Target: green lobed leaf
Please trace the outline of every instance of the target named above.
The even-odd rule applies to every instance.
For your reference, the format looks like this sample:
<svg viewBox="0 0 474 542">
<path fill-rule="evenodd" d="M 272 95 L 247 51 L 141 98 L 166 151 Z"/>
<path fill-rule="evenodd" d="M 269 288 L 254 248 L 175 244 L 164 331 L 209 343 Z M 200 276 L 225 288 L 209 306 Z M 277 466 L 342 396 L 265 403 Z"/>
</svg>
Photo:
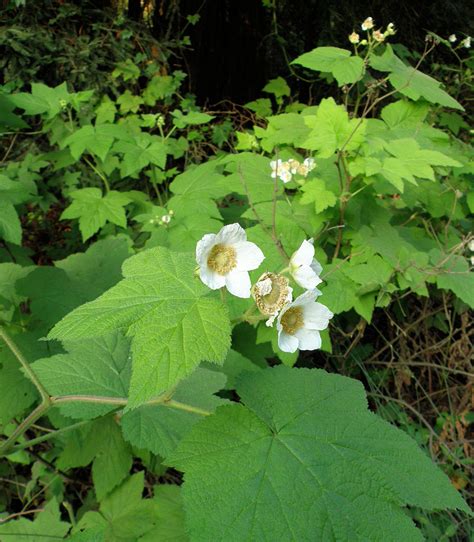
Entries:
<svg viewBox="0 0 474 542">
<path fill-rule="evenodd" d="M 201 421 L 179 445 L 167 462 L 185 472 L 183 495 L 189 533 L 192 541 L 224 540 L 228 542 L 246 540 L 401 541 L 420 541 L 423 537 L 403 509 L 404 505 L 418 506 L 426 509 L 455 508 L 468 512 L 469 508 L 444 475 L 405 433 L 368 411 L 364 390 L 359 382 L 320 370 L 294 369 L 281 366 L 242 376 L 237 391 L 243 403 L 220 407 L 215 414 Z"/>
<path fill-rule="evenodd" d="M 316 71 L 332 73 L 337 81 L 339 86 L 354 83 L 360 79 L 364 73 L 364 62 L 362 58 L 357 56 L 352 56 L 350 51 L 334 47 L 319 47 L 309 52 L 303 54 L 293 61 L 292 64 L 298 64 L 306 68 Z"/>
<path fill-rule="evenodd" d="M 99 188 L 89 187 L 74 191 L 69 194 L 73 201 L 69 207 L 62 214 L 60 219 L 79 219 L 79 227 L 84 242 L 96 233 L 105 225 L 107 221 L 124 228 L 126 227 L 126 216 L 124 207 L 132 200 L 124 193 L 112 190 L 103 195 Z"/>
<path fill-rule="evenodd" d="M 135 407 L 168 389 L 193 372 L 202 360 L 223 363 L 230 341 L 230 323 L 226 309 L 222 303 L 214 299 L 203 297 L 208 291 L 194 275 L 194 255 L 187 253 L 174 253 L 160 246 L 143 252 L 127 260 L 123 267 L 124 280 L 97 299 L 78 308 L 67 316 L 53 328 L 49 337 L 65 340 L 99 336 L 116 329 L 123 329 L 132 339 L 133 368 L 130 390 L 129 408 Z"/>
<path fill-rule="evenodd" d="M 0 239 L 17 245 L 21 245 L 22 235 L 22 227 L 17 213 L 14 206 L 9 202 L 4 200 L 0 200 Z"/>
</svg>

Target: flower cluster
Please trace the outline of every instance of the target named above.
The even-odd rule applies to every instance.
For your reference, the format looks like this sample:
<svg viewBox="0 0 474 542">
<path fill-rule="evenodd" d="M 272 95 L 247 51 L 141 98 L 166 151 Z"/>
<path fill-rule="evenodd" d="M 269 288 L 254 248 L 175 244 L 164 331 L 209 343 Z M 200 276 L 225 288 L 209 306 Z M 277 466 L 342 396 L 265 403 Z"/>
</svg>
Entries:
<svg viewBox="0 0 474 542">
<path fill-rule="evenodd" d="M 274 178 L 278 178 L 285 183 L 291 182 L 293 175 L 299 175 L 305 178 L 316 166 L 314 159 L 310 158 L 306 158 L 302 163 L 295 159 L 289 159 L 288 161 L 276 160 L 270 162 L 270 166 L 272 170 L 271 177 Z"/>
<path fill-rule="evenodd" d="M 315 250 L 312 242 L 304 240 L 298 250 L 291 256 L 288 268 L 280 274 L 269 272 L 265 272 L 252 287 L 248 271 L 257 269 L 264 260 L 264 254 L 254 243 L 247 241 L 246 233 L 238 223 L 225 226 L 216 234 L 206 234 L 196 245 L 196 258 L 200 277 L 203 283 L 213 290 L 225 287 L 233 295 L 243 298 L 253 296 L 257 308 L 264 317 L 268 317 L 267 326 L 272 326 L 275 320 L 278 334 L 278 343 L 281 350 L 287 352 L 294 352 L 298 349 L 303 350 L 313 350 L 321 347 L 320 331 L 326 329 L 333 315 L 329 309 L 316 301 L 321 292 L 316 288 L 322 281 L 320 277 L 323 268 L 314 257 Z M 307 290 L 293 301 L 293 289 L 288 278 L 283 275 L 286 271 L 298 285 Z"/>
<path fill-rule="evenodd" d="M 372 17 L 367 17 L 361 24 L 361 28 L 364 32 L 368 32 L 369 30 L 373 30 L 372 33 L 369 37 L 369 41 L 366 39 L 361 40 L 359 34 L 355 31 L 351 33 L 348 37 L 350 43 L 355 45 L 359 44 L 362 45 L 366 45 L 370 42 L 370 37 L 376 42 L 380 43 L 384 42 L 387 37 L 393 35 L 397 32 L 393 23 L 389 23 L 385 31 L 383 33 L 381 29 L 374 30 L 375 23 Z"/>
</svg>

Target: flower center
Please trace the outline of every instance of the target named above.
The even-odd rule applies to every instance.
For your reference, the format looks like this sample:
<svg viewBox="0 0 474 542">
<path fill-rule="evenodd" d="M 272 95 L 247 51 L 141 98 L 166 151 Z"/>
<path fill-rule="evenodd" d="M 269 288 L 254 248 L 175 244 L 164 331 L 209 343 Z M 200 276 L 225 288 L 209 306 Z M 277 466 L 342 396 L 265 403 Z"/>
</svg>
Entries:
<svg viewBox="0 0 474 542">
<path fill-rule="evenodd" d="M 283 315 L 281 319 L 281 324 L 284 331 L 288 334 L 293 335 L 300 329 L 304 326 L 303 312 L 301 307 L 297 306 L 288 309 Z"/>
<path fill-rule="evenodd" d="M 208 267 L 213 271 L 221 275 L 225 275 L 235 268 L 237 264 L 236 250 L 231 246 L 220 244 L 214 245 L 209 254 L 207 261 Z"/>
</svg>

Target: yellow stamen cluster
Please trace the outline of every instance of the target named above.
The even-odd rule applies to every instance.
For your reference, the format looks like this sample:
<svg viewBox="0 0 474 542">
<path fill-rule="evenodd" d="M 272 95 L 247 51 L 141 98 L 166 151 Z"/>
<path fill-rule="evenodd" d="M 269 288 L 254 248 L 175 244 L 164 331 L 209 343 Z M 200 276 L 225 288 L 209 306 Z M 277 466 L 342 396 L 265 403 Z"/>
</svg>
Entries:
<svg viewBox="0 0 474 542">
<path fill-rule="evenodd" d="M 299 306 L 295 306 L 290 308 L 285 312 L 281 318 L 281 324 L 284 332 L 288 334 L 293 335 L 300 329 L 304 327 L 303 309 Z"/>
<path fill-rule="evenodd" d="M 216 244 L 210 251 L 207 262 L 209 268 L 213 271 L 221 275 L 225 275 L 234 269 L 237 264 L 237 255 L 235 249 L 231 246 L 220 244 Z"/>
</svg>

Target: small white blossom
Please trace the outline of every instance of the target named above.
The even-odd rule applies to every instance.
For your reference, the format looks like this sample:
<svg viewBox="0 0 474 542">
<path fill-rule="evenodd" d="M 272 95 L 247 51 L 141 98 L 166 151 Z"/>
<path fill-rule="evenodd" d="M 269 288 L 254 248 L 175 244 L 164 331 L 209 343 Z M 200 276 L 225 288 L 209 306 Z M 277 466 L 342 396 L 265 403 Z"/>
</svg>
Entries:
<svg viewBox="0 0 474 542">
<path fill-rule="evenodd" d="M 452 43 L 455 43 L 457 40 L 457 36 L 455 34 L 451 34 L 448 38 L 448 41 Z"/>
<path fill-rule="evenodd" d="M 471 256 L 470 258 L 470 262 L 473 267 L 474 265 L 474 256 Z"/>
<path fill-rule="evenodd" d="M 468 249 L 472 252 L 474 252 L 474 239 L 472 239 L 468 244 Z"/>
<path fill-rule="evenodd" d="M 250 297 L 251 282 L 248 271 L 258 268 L 264 259 L 262 251 L 253 242 L 248 242 L 245 231 L 238 223 L 225 226 L 216 234 L 206 234 L 196 245 L 196 260 L 199 266 L 199 272 L 202 282 L 210 288 L 215 290 L 225 286 L 230 293 L 238 297 L 245 298 Z"/>
<path fill-rule="evenodd" d="M 161 217 L 161 222 L 164 224 L 169 224 L 171 220 L 172 217 L 171 214 L 166 214 Z"/>
<path fill-rule="evenodd" d="M 395 30 L 394 22 L 393 24 L 392 22 L 388 24 L 387 27 L 385 34 L 388 36 L 393 35 L 396 33 L 396 28 Z"/>
<path fill-rule="evenodd" d="M 308 171 L 312 171 L 316 166 L 315 160 L 312 158 L 307 158 L 303 161 L 303 165 L 305 165 L 308 169 Z"/>
<path fill-rule="evenodd" d="M 301 295 L 294 301 L 285 306 L 281 311 L 277 319 L 278 341 L 279 348 L 283 351 L 292 353 L 298 350 L 314 350 L 321 347 L 321 339 L 320 332 L 328 327 L 329 321 L 333 316 L 333 313 L 325 306 L 317 302 L 316 299 L 320 293 L 317 289 L 312 291 L 307 291 Z"/>
<path fill-rule="evenodd" d="M 462 46 L 466 48 L 470 48 L 471 46 L 471 37 L 469 36 L 467 37 L 461 41 Z"/>
<path fill-rule="evenodd" d="M 285 184 L 291 181 L 292 179 L 292 175 L 290 171 L 288 170 L 283 170 L 280 174 L 280 176 L 279 176 L 283 183 L 285 183 Z"/>
<path fill-rule="evenodd" d="M 375 30 L 372 35 L 375 40 L 380 43 L 384 41 L 385 39 L 385 37 L 383 33 L 379 30 Z"/>
<path fill-rule="evenodd" d="M 298 285 L 305 289 L 312 290 L 316 288 L 316 286 L 322 282 L 321 278 L 319 276 L 322 271 L 322 266 L 314 258 L 315 249 L 313 245 L 310 241 L 304 240 L 298 250 L 291 257 L 289 266 L 291 274 Z"/>
<path fill-rule="evenodd" d="M 350 43 L 353 44 L 358 44 L 360 41 L 360 37 L 358 33 L 354 32 L 352 32 L 348 37 Z"/>
<path fill-rule="evenodd" d="M 374 22 L 372 17 L 369 17 L 365 19 L 361 25 L 362 30 L 365 31 L 372 29 L 374 26 Z"/>
</svg>

